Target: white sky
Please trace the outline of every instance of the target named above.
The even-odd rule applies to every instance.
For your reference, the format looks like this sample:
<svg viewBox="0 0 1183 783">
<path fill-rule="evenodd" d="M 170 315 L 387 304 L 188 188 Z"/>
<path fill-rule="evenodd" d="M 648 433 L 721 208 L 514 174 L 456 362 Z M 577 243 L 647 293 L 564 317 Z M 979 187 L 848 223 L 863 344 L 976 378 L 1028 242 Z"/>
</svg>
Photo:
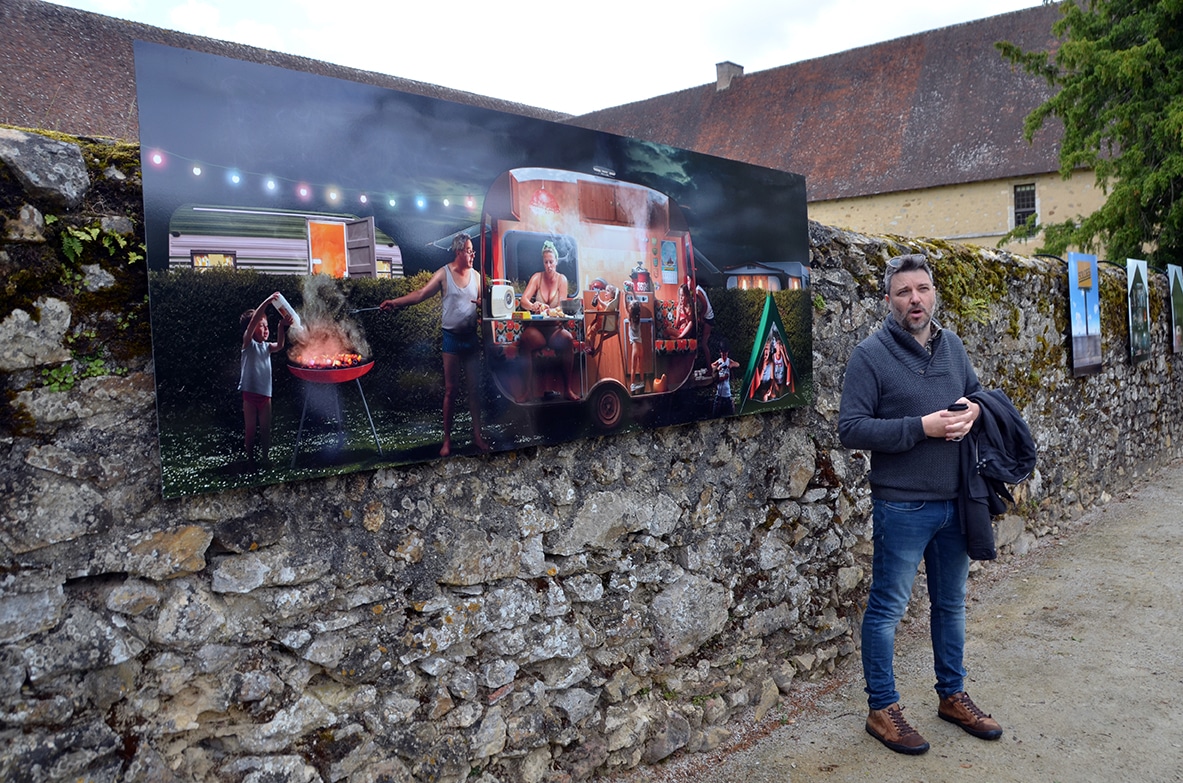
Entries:
<svg viewBox="0 0 1183 783">
<path fill-rule="evenodd" d="M 59 4 L 156 26 L 421 81 L 557 111 L 579 114 L 714 82 L 716 63 L 729 59 L 750 73 L 946 26 L 1040 5 L 1044 0 L 665 0 L 592 0 L 576 3 L 565 0 L 482 0 L 356 0 L 334 3 L 321 0 L 52 0 Z"/>
</svg>

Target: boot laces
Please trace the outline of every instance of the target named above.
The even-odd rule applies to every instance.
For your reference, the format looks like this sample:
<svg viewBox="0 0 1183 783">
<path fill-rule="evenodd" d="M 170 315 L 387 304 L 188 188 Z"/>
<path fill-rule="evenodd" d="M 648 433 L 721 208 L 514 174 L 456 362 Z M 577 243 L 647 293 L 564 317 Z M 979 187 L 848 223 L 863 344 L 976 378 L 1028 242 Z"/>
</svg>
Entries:
<svg viewBox="0 0 1183 783">
<path fill-rule="evenodd" d="M 970 698 L 966 692 L 954 695 L 953 699 L 964 707 L 971 715 L 977 719 L 990 718 L 991 716 L 980 709 Z"/>
<path fill-rule="evenodd" d="M 902 715 L 903 707 L 888 709 L 887 714 L 889 718 L 901 737 L 918 733 L 906 720 Z"/>
</svg>

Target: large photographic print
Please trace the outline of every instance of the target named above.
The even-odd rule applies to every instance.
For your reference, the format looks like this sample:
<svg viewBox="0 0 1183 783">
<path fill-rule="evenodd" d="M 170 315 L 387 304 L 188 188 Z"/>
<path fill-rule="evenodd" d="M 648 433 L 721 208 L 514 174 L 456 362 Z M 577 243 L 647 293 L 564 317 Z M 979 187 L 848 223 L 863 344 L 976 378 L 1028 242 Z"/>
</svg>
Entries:
<svg viewBox="0 0 1183 783">
<path fill-rule="evenodd" d="M 812 400 L 812 354 L 805 188 L 800 176 L 581 128 L 350 82 L 138 42 L 136 60 L 152 320 L 164 495 L 171 497 L 560 442 L 608 433 L 808 405 Z"/>
</svg>

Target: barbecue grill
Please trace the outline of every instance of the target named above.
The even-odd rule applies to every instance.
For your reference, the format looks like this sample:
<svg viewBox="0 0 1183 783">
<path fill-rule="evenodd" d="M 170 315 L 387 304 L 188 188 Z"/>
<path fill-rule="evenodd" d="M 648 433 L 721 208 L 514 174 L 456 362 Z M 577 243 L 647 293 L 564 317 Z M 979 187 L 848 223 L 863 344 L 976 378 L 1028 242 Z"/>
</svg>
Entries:
<svg viewBox="0 0 1183 783">
<path fill-rule="evenodd" d="M 340 386 L 352 381 L 356 384 L 371 430 L 379 456 L 383 453 L 372 417 L 359 379 L 370 371 L 375 363 L 371 360 L 363 360 L 357 363 L 343 366 L 309 367 L 291 363 L 287 365 L 290 372 L 296 377 L 304 381 L 304 401 L 290 468 L 295 468 L 308 407 L 309 399 L 314 396 L 335 410 L 338 427 L 338 448 L 342 447 L 344 443 L 345 424 L 340 398 Z"/>
</svg>

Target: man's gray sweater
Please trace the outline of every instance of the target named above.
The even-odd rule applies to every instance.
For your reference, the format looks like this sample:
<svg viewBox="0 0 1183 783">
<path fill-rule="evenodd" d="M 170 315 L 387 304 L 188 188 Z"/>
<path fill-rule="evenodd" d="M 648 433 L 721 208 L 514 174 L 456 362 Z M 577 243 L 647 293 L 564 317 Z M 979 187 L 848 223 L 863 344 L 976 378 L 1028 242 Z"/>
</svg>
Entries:
<svg viewBox="0 0 1183 783">
<path fill-rule="evenodd" d="M 958 443 L 925 436 L 921 417 L 938 410 L 981 388 L 959 336 L 946 329 L 939 329 L 933 341 L 931 353 L 889 315 L 880 329 L 857 345 L 847 365 L 840 406 L 838 429 L 840 440 L 846 448 L 871 451 L 870 482 L 873 498 L 902 501 L 949 500 L 958 497 Z"/>
</svg>

